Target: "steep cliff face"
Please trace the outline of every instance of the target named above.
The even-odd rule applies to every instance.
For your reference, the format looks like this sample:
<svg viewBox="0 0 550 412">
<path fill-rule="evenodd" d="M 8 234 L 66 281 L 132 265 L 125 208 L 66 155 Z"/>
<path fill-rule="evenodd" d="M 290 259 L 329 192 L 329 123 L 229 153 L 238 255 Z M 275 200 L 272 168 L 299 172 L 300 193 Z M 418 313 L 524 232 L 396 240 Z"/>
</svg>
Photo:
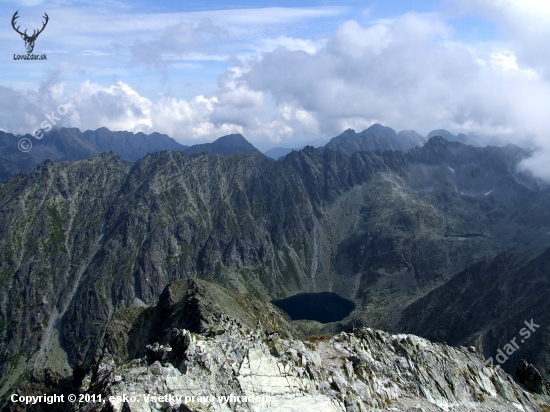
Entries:
<svg viewBox="0 0 550 412">
<path fill-rule="evenodd" d="M 129 165 L 118 157 L 107 154 L 96 158 L 72 164 L 46 161 L 32 173 L 24 173 L 0 186 L 0 195 L 2 202 L 0 217 L 0 253 L 2 257 L 0 282 L 2 289 L 0 300 L 0 334 L 1 338 L 0 384 L 13 383 L 9 378 L 16 378 L 22 373 L 25 366 L 43 367 L 51 350 L 61 357 L 56 360 L 56 366 L 67 374 L 70 368 L 58 343 L 59 323 L 66 313 L 82 280 L 86 268 L 94 254 L 100 249 L 104 235 L 105 213 L 116 199 L 117 193 L 129 169 Z M 1 391 L 5 391 L 9 388 L 5 384 Z"/>
<path fill-rule="evenodd" d="M 112 154 L 73 163 L 43 163 L 35 172 L 23 174 L 0 185 L 0 269 L 3 291 L 0 297 L 0 313 L 6 321 L 0 324 L 0 381 L 5 392 L 27 365 L 52 368 L 65 376 L 78 365 L 90 366 L 109 319 L 119 310 L 135 306 L 154 305 L 165 286 L 176 279 L 199 278 L 213 281 L 235 292 L 248 292 L 264 301 L 300 292 L 333 291 L 358 303 L 348 322 L 395 330 L 402 309 L 468 266 L 511 247 L 532 248 L 548 244 L 550 196 L 535 181 L 516 172 L 514 166 L 525 154 L 518 148 L 473 148 L 435 138 L 407 155 L 392 151 L 379 154 L 358 151 L 350 156 L 328 150 L 321 153 L 309 146 L 276 163 L 257 152 L 230 156 L 200 155 L 187 156 L 179 152 L 152 153 L 131 166 Z"/>
<path fill-rule="evenodd" d="M 354 177 L 347 177 L 344 155 L 334 165 L 326 164 L 315 150 L 311 149 L 284 164 L 273 162 L 258 153 L 228 157 L 206 156 L 188 157 L 178 152 L 164 152 L 146 157 L 132 167 L 114 155 L 68 164 L 45 163 L 31 174 L 23 174 L 0 186 L 2 240 L 0 244 L 2 280 L 5 289 L 0 306 L 5 321 L 2 325 L 2 375 L 4 380 L 30 363 L 40 366 L 46 358 L 62 371 L 92 355 L 110 317 L 115 310 L 133 305 L 135 299 L 150 303 L 155 301 L 165 285 L 174 279 L 201 276 L 216 278 L 222 284 L 234 285 L 235 289 L 249 289 L 260 296 L 281 295 L 300 289 L 298 273 L 284 269 L 295 264 L 288 254 L 279 250 L 312 232 L 316 214 L 323 203 L 354 185 L 369 179 L 378 169 L 389 170 L 379 157 L 368 154 L 358 157 L 356 163 L 346 165 Z M 337 180 L 323 190 L 325 178 Z M 286 277 L 289 281 L 277 280 Z"/>
<path fill-rule="evenodd" d="M 268 411 L 354 411 L 373 410 L 428 411 L 539 411 L 548 405 L 545 397 L 526 392 L 498 367 L 485 366 L 483 358 L 470 349 L 435 344 L 413 335 L 393 335 L 367 328 L 346 333 L 307 340 L 293 339 L 288 334 L 290 326 L 287 319 L 273 306 L 204 282 L 179 281 L 167 286 L 155 308 L 141 309 L 138 316 L 129 309 L 119 312 L 112 321 L 102 349 L 90 374 L 84 378 L 81 388 L 82 393 L 102 394 L 105 402 L 76 405 L 77 410 L 153 411 L 159 408 L 178 408 L 196 411 L 230 411 L 245 410 Z M 180 329 L 187 324 L 193 330 Z"/>
<path fill-rule="evenodd" d="M 404 310 L 398 329 L 408 332 L 420 334 L 429 339 L 454 345 L 475 345 L 482 350 L 484 356 L 510 373 L 514 373 L 520 359 L 526 359 L 540 368 L 543 374 L 547 377 L 550 370 L 550 360 L 548 356 L 550 315 L 548 293 L 550 286 L 550 248 L 539 254 L 510 251 L 469 267 Z"/>
</svg>

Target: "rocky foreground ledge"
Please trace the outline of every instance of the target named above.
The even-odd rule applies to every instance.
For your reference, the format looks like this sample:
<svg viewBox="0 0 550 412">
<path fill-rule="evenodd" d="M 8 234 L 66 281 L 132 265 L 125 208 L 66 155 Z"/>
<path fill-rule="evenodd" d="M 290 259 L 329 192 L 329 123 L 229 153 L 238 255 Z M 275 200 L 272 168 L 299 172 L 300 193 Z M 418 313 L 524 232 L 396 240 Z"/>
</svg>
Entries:
<svg viewBox="0 0 550 412">
<path fill-rule="evenodd" d="M 103 410 L 130 411 L 181 410 L 186 411 L 352 411 L 390 410 L 397 411 L 544 411 L 545 400 L 524 390 L 499 367 L 485 367 L 483 358 L 467 349 L 435 344 L 413 335 L 393 335 L 367 328 L 310 341 L 280 338 L 276 333 L 266 337 L 261 328 L 250 334 L 241 333 L 237 324 L 232 329 L 213 337 L 195 335 L 186 330 L 173 329 L 171 345 L 149 345 L 143 358 L 117 366 L 112 356 L 106 349 L 94 373 L 86 378 L 82 389 L 91 393 L 101 391 L 107 396 L 116 396 Z"/>
<path fill-rule="evenodd" d="M 550 411 L 548 398 L 526 391 L 499 367 L 485 366 L 485 360 L 473 350 L 433 343 L 413 335 L 393 335 L 367 328 L 333 336 L 311 337 L 307 340 L 292 337 L 292 330 L 276 332 L 273 327 L 288 328 L 288 319 L 270 305 L 198 281 L 180 281 L 168 286 L 155 308 L 125 310 L 113 319 L 104 345 L 91 372 L 85 378 L 80 389 L 83 393 L 91 395 L 103 394 L 102 402 L 81 405 L 79 410 L 127 411 L 309 411 L 320 412 L 345 411 Z M 191 331 L 180 326 L 190 326 Z M 131 356 L 141 351 L 141 356 Z"/>
</svg>

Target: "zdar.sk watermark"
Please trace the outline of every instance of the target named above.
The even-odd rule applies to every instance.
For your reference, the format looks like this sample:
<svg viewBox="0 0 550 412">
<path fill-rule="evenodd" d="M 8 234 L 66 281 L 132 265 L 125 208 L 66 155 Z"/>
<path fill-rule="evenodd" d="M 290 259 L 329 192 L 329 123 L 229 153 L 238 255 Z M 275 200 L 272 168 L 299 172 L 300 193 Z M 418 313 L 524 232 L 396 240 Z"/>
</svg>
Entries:
<svg viewBox="0 0 550 412">
<path fill-rule="evenodd" d="M 517 351 L 521 347 L 516 341 L 517 337 L 515 337 L 501 349 L 498 349 L 495 358 L 498 363 L 501 364 L 505 363 L 513 353 Z M 533 318 L 529 321 L 524 321 L 525 326 L 527 327 L 520 329 L 519 334 L 521 337 L 520 343 L 523 344 L 526 340 L 530 338 L 533 333 L 541 326 L 534 323 Z M 493 357 L 486 360 L 485 365 L 494 365 L 493 361 Z"/>
<path fill-rule="evenodd" d="M 46 114 L 45 116 L 47 120 L 43 121 L 38 128 L 33 131 L 32 135 L 35 139 L 39 140 L 44 137 L 44 133 L 49 131 L 62 119 L 56 115 L 62 116 L 66 115 L 69 111 L 69 109 L 73 106 L 71 102 L 66 104 L 62 104 L 57 107 L 57 110 L 52 112 L 51 115 Z M 26 138 L 19 139 L 18 146 L 19 150 L 23 152 L 29 152 L 32 147 L 32 143 L 30 139 Z"/>
</svg>

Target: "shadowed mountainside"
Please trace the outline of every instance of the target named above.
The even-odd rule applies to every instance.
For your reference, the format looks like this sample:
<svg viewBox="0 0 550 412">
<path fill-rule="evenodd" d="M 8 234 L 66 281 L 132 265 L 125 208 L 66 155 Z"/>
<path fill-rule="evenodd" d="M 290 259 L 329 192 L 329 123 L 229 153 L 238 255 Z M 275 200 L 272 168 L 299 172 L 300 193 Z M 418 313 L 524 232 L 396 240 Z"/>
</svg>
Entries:
<svg viewBox="0 0 550 412">
<path fill-rule="evenodd" d="M 501 367 L 512 375 L 520 359 L 527 359 L 548 374 L 550 370 L 550 357 L 547 349 L 550 345 L 550 248 L 537 255 L 508 251 L 470 266 L 454 276 L 447 282 L 406 308 L 399 323 L 399 329 L 405 332 L 419 334 L 433 341 L 444 342 L 453 345 L 474 345 L 480 349 L 487 359 L 493 357 L 493 364 L 500 364 L 503 359 Z M 496 358 L 499 349 L 502 349 L 515 337 L 517 347 L 511 346 L 506 357 Z M 528 331 L 520 334 L 521 329 Z M 532 326 L 531 330 L 525 322 Z"/>
<path fill-rule="evenodd" d="M 112 153 L 72 163 L 43 162 L 33 173 L 23 173 L 0 185 L 0 286 L 0 316 L 0 371 L 5 392 L 27 366 L 50 367 L 65 375 L 79 364 L 89 367 L 108 322 L 117 311 L 134 306 L 154 305 L 165 286 L 176 279 L 197 278 L 213 281 L 235 292 L 247 292 L 264 301 L 304 292 L 332 291 L 356 303 L 356 309 L 346 322 L 396 330 L 402 310 L 467 267 L 516 246 L 520 252 L 549 246 L 549 194 L 542 184 L 514 168 L 528 153 L 515 146 L 475 148 L 436 137 L 405 155 L 397 150 L 380 153 L 356 152 L 349 156 L 325 148 L 323 154 L 311 147 L 291 153 L 282 161 L 274 161 L 257 152 L 225 156 L 167 151 L 147 155 L 132 165 Z"/>
</svg>

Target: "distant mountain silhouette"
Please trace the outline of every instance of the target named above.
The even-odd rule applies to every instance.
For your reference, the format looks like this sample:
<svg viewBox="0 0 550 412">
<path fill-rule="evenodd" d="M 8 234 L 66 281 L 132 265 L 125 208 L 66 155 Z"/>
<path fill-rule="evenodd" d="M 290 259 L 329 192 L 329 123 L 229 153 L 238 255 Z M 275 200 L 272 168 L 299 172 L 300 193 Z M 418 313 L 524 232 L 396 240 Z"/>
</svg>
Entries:
<svg viewBox="0 0 550 412">
<path fill-rule="evenodd" d="M 97 156 L 102 153 L 112 151 L 128 162 L 133 162 L 145 156 L 146 154 L 165 150 L 173 150 L 182 151 L 188 147 L 178 143 L 167 135 L 156 133 L 149 134 L 120 131 L 111 131 L 106 128 L 101 128 L 94 131 L 88 130 L 83 133 L 77 128 L 59 128 L 44 134 L 43 139 L 36 139 L 30 135 L 18 136 L 0 131 L 0 182 L 23 171 L 31 171 L 44 160 L 48 159 L 56 161 L 75 161 Z M 28 138 L 32 143 L 32 149 L 28 152 L 23 153 L 18 148 L 18 141 L 24 137 Z"/>
<path fill-rule="evenodd" d="M 181 151 L 185 150 L 188 146 L 182 145 L 167 135 L 156 133 L 148 135 L 140 132 L 135 134 L 131 132 L 123 131 L 111 131 L 104 127 L 93 131 L 88 130 L 82 133 L 83 138 L 88 141 L 91 145 L 98 149 L 100 153 L 111 151 L 117 154 L 125 160 L 133 162 L 143 157 L 148 153 L 152 153 L 165 150 L 172 150 Z"/>
<path fill-rule="evenodd" d="M 394 130 L 388 127 L 379 124 L 375 124 L 367 129 L 357 134 L 353 129 L 348 129 L 340 135 L 334 138 L 324 146 L 324 148 L 342 152 L 349 155 L 358 151 L 368 151 L 373 152 L 391 150 L 398 150 L 402 152 L 407 152 L 414 147 L 423 145 L 426 141 L 421 135 L 414 131 L 403 131 L 398 133 Z"/>
<path fill-rule="evenodd" d="M 182 151 L 188 155 L 200 153 L 205 153 L 225 155 L 229 155 L 239 153 L 249 153 L 257 149 L 240 134 L 232 134 L 223 136 L 211 143 L 207 143 L 194 145 Z"/>
<path fill-rule="evenodd" d="M 427 135 L 427 139 L 428 139 L 435 136 L 439 136 L 444 138 L 449 141 L 457 141 L 457 136 L 454 135 L 448 131 L 444 129 L 437 129 L 432 131 Z"/>
<path fill-rule="evenodd" d="M 291 148 L 275 147 L 263 153 L 267 156 L 276 160 L 287 155 L 287 154 L 292 152 L 294 150 L 300 150 L 303 148 Z"/>
<path fill-rule="evenodd" d="M 510 139 L 510 136 L 488 135 L 482 135 L 471 132 L 467 134 L 461 133 L 455 135 L 444 129 L 432 130 L 429 134 L 428 133 L 426 140 L 434 136 L 440 136 L 445 138 L 446 140 L 458 142 L 477 147 L 483 147 L 488 145 L 501 146 L 511 143 L 513 139 Z"/>
<path fill-rule="evenodd" d="M 103 127 L 94 131 L 90 130 L 82 132 L 77 128 L 59 128 L 46 133 L 42 139 L 37 139 L 28 134 L 22 136 L 0 131 L 0 182 L 25 171 L 33 171 L 39 163 L 47 159 L 55 161 L 76 161 L 94 157 L 106 152 L 112 152 L 129 162 L 135 162 L 148 154 L 168 150 L 179 151 L 189 155 L 200 153 L 207 153 L 225 155 L 240 153 L 249 153 L 257 149 L 240 134 L 232 134 L 221 137 L 211 143 L 198 144 L 190 147 L 179 143 L 169 136 L 158 133 L 147 135 L 141 132 L 135 133 L 124 131 L 112 131 L 107 128 Z M 33 146 L 31 150 L 25 153 L 18 150 L 18 141 L 24 137 L 30 140 Z"/>
</svg>

